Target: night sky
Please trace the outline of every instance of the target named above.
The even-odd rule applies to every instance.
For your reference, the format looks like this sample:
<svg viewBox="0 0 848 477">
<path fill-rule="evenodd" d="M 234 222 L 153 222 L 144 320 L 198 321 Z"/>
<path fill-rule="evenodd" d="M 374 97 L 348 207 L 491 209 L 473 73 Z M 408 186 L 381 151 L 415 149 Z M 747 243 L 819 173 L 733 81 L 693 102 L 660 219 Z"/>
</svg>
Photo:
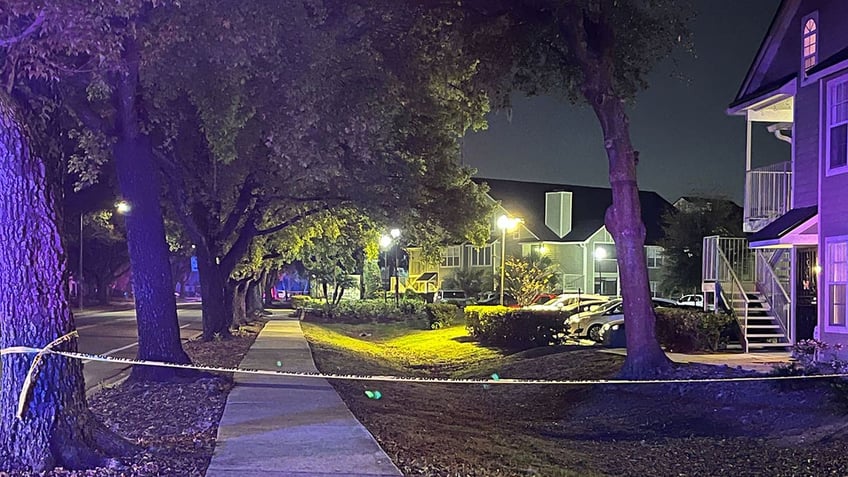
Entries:
<svg viewBox="0 0 848 477">
<path fill-rule="evenodd" d="M 779 4 L 779 0 L 695 0 L 698 16 L 691 24 L 696 54 L 676 53 L 677 65 L 666 59 L 651 75 L 649 89 L 641 93 L 631 111 L 631 130 L 634 146 L 640 153 L 638 176 L 640 189 L 656 191 L 671 202 L 683 195 L 727 196 L 741 204 L 744 186 L 745 152 L 745 120 L 741 117 L 727 116 L 724 111 L 733 100 Z M 516 97 L 510 122 L 504 112 L 490 114 L 488 131 L 469 134 L 463 141 L 463 161 L 478 170 L 478 176 L 482 177 L 609 187 L 608 166 L 598 123 L 591 109 L 546 97 Z M 790 146 L 768 134 L 765 123 L 755 123 L 753 147 L 754 167 L 790 159 Z"/>
</svg>

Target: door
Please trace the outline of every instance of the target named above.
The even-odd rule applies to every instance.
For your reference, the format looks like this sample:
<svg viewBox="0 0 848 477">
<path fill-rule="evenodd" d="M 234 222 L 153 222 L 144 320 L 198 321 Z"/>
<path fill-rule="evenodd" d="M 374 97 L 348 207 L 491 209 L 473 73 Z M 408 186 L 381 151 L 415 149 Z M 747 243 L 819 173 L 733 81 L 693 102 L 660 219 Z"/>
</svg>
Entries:
<svg viewBox="0 0 848 477">
<path fill-rule="evenodd" d="M 817 281 L 818 277 L 817 258 L 817 247 L 798 247 L 796 251 L 796 269 L 795 292 L 796 301 L 795 306 L 795 342 L 813 338 L 813 332 L 817 322 Z"/>
</svg>

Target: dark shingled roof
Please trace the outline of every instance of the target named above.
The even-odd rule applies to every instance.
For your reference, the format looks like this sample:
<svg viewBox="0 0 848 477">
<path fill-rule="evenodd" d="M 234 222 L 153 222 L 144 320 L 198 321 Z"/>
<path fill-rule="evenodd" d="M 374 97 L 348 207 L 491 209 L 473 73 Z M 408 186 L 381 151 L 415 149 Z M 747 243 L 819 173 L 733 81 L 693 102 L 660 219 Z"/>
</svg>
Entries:
<svg viewBox="0 0 848 477">
<path fill-rule="evenodd" d="M 797 73 L 792 73 L 762 86 L 750 93 L 738 98 L 732 102 L 729 106 L 731 109 L 762 96 L 779 89 L 790 81 L 797 77 Z"/>
<path fill-rule="evenodd" d="M 835 54 L 820 62 L 816 65 L 808 70 L 806 74 L 811 75 L 848 59 L 848 47 L 841 50 Z"/>
<path fill-rule="evenodd" d="M 792 209 L 762 229 L 750 235 L 748 238 L 749 243 L 754 244 L 757 242 L 779 239 L 817 214 L 817 206 L 810 206 L 808 207 Z"/>
<path fill-rule="evenodd" d="M 526 227 L 542 241 L 561 242 L 583 242 L 602 227 L 606 210 L 612 203 L 611 189 L 607 188 L 545 183 L 526 182 L 510 180 L 475 178 L 476 182 L 489 184 L 489 195 L 513 215 L 522 218 Z M 561 238 L 545 225 L 545 208 L 546 192 L 568 191 L 572 193 L 572 230 Z M 646 226 L 646 245 L 656 245 L 663 235 L 662 224 L 662 216 L 664 212 L 673 208 L 671 204 L 655 192 L 639 191 L 642 210 L 642 219 Z"/>
</svg>

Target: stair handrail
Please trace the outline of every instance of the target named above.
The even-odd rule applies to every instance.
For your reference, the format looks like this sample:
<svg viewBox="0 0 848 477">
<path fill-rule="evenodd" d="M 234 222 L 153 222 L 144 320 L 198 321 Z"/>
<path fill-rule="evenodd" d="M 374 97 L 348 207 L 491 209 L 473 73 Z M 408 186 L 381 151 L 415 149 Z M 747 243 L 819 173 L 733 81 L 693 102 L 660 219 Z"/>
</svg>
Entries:
<svg viewBox="0 0 848 477">
<path fill-rule="evenodd" d="M 757 278 L 756 283 L 758 288 L 765 297 L 769 304 L 771 309 L 788 341 L 792 343 L 792 338 L 790 335 L 789 318 L 788 316 L 790 299 L 789 295 L 778 278 L 766 257 L 758 250 L 756 254 L 756 258 Z"/>
<path fill-rule="evenodd" d="M 722 297 L 732 310 L 740 326 L 743 349 L 744 353 L 748 353 L 747 325 L 750 301 L 741 282 L 734 271 L 723 251 L 718 246 L 716 249 L 716 269 L 717 281 L 721 284 L 722 294 L 726 288 L 730 288 L 731 296 L 729 301 L 724 297 Z M 744 306 L 741 318 L 736 311 L 734 295 L 738 292 L 742 299 Z M 720 269 L 722 266 L 730 278 L 729 283 L 730 287 L 725 287 L 724 275 Z"/>
</svg>

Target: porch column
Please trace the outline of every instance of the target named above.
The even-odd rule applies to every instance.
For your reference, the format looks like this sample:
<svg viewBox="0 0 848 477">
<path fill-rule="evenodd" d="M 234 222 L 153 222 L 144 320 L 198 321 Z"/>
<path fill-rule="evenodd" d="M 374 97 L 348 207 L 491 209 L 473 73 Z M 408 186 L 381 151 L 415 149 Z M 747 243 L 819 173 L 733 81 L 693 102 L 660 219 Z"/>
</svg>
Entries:
<svg viewBox="0 0 848 477">
<path fill-rule="evenodd" d="M 746 173 L 752 170 L 752 121 L 750 117 L 750 110 L 746 115 Z"/>
</svg>

